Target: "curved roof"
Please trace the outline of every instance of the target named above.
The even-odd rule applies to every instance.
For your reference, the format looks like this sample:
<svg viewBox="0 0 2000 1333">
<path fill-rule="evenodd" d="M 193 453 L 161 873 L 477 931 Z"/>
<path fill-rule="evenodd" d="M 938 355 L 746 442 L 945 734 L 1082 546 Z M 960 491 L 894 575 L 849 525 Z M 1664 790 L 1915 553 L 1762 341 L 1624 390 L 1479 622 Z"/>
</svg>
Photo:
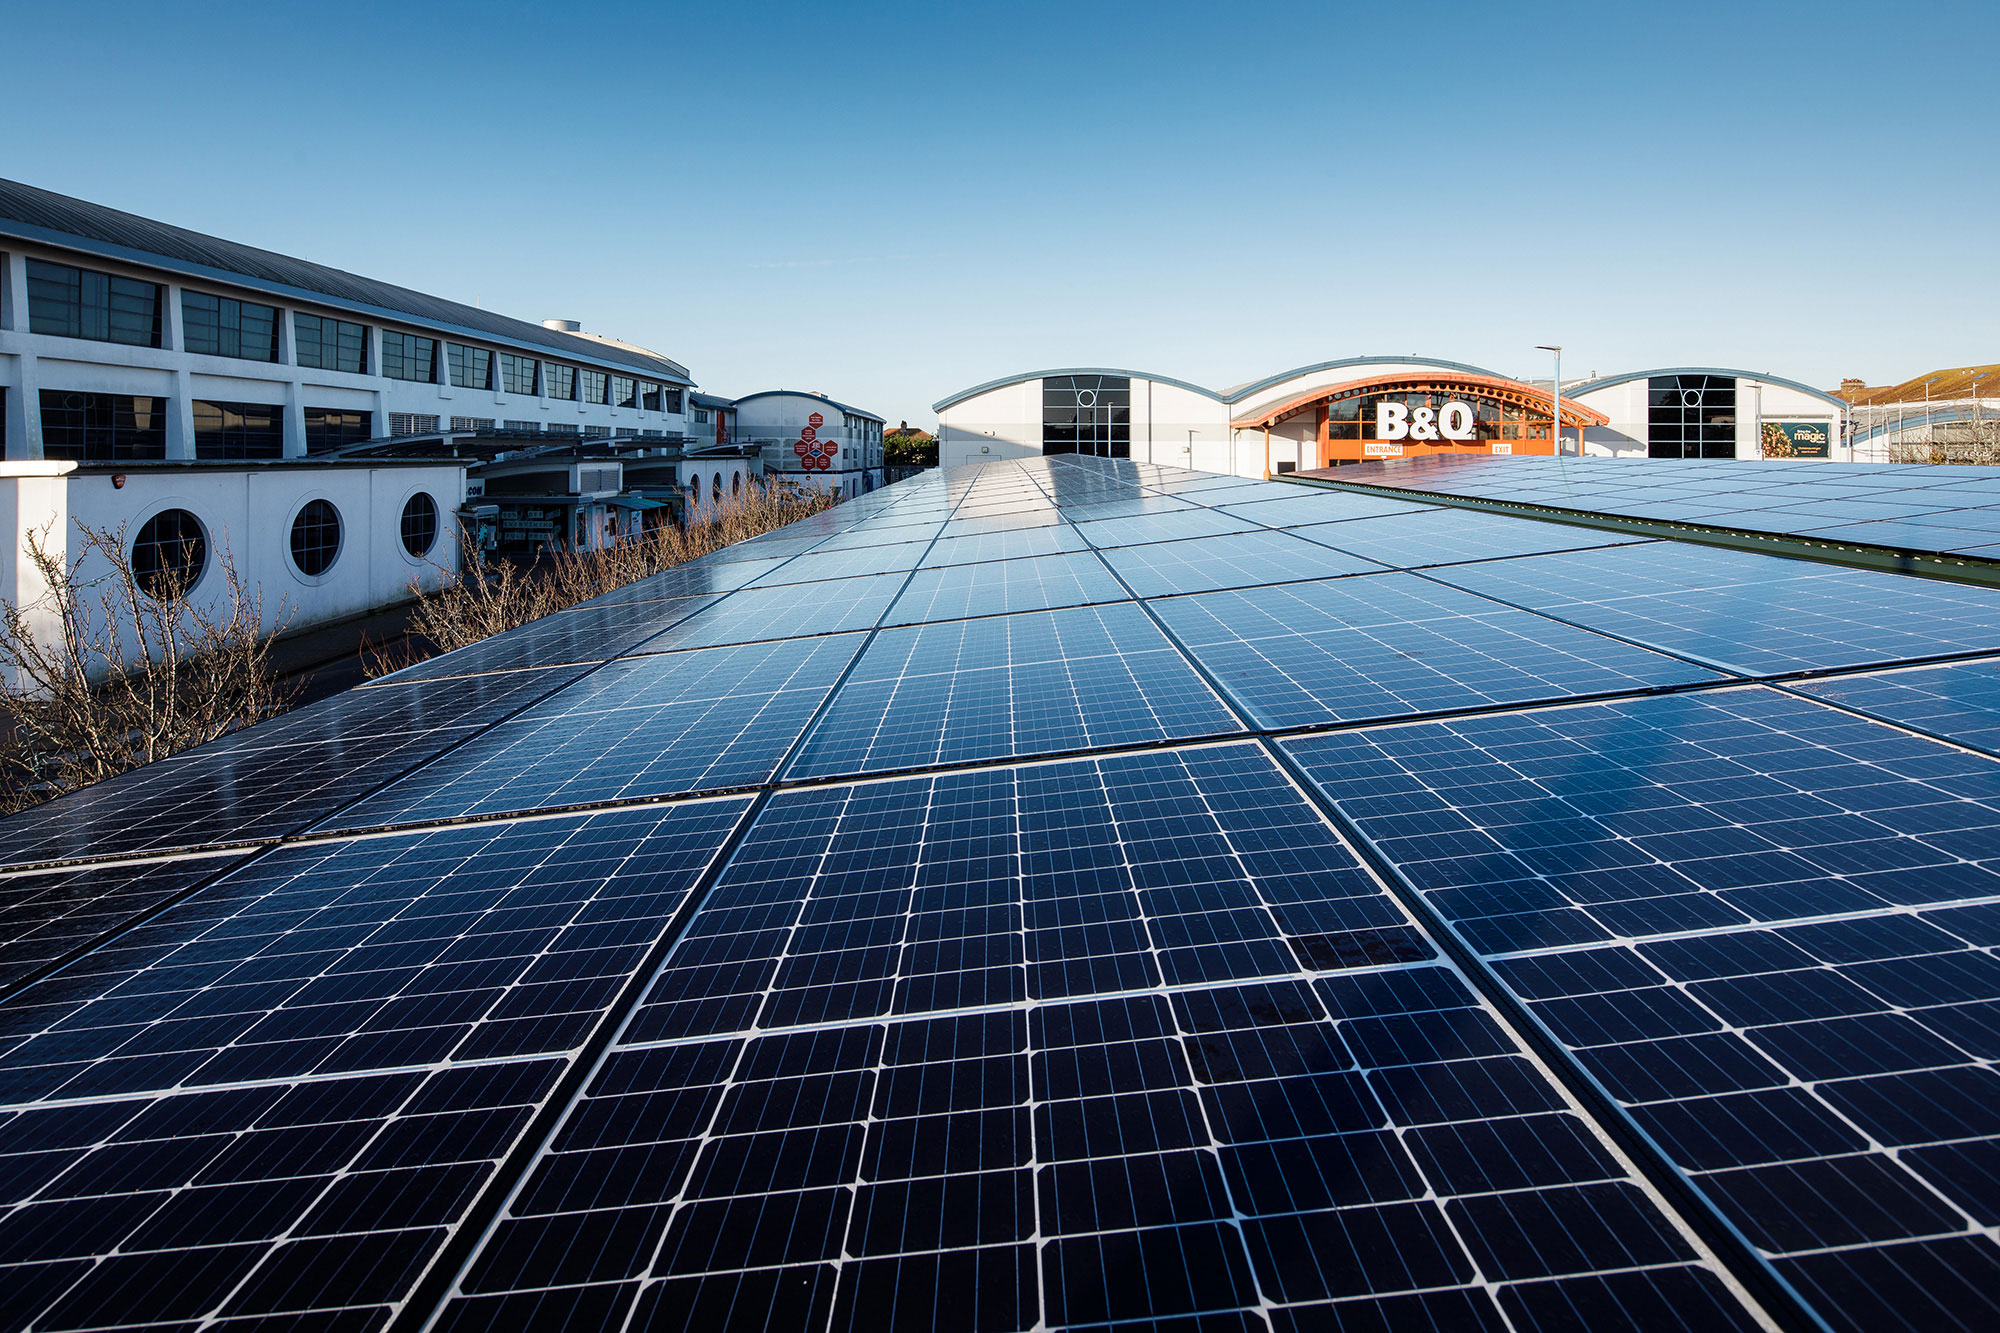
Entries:
<svg viewBox="0 0 2000 1333">
<path fill-rule="evenodd" d="M 1155 383 L 1171 385 L 1219 402 L 1227 401 L 1222 395 L 1213 390 L 1187 382 L 1138 370 L 1096 367 L 1065 367 L 1010 375 L 973 386 L 933 404 L 933 410 L 941 412 L 959 403 L 993 390 L 1026 381 L 1061 376 L 1088 375 L 1105 375 L 1147 380 Z"/>
<path fill-rule="evenodd" d="M 394 320 L 412 321 L 451 333 L 546 354 L 552 351 L 586 364 L 640 372 L 686 384 L 691 382 L 686 368 L 666 358 L 620 347 L 292 257 L 207 235 L 0 178 L 0 233 L 292 299 Z"/>
<path fill-rule="evenodd" d="M 1574 397 L 1635 380 L 1668 375 L 1704 375 L 1752 380 L 1796 390 L 1822 400 L 1839 409 L 1849 405 L 1835 394 L 1792 380 L 1764 373 L 1737 369 L 1709 367 L 1668 367 L 1628 372 L 1594 379 L 1565 390 L 1565 397 Z"/>
<path fill-rule="evenodd" d="M 1410 354 L 1351 357 L 1303 366 L 1228 390 L 1223 396 L 1223 401 L 1230 403 L 1238 402 L 1274 385 L 1296 378 L 1359 365 L 1393 364 L 1422 366 L 1497 379 L 1507 379 L 1490 369 L 1459 362 L 1430 358 Z"/>
<path fill-rule="evenodd" d="M 999 378 L 969 387 L 933 404 L 933 410 L 939 412 L 987 392 L 1031 380 L 1070 375 L 1106 375 L 1128 377 L 1176 387 L 1223 404 L 1231 404 L 1290 379 L 1356 365 L 1406 364 L 1501 378 L 1489 370 L 1464 363 L 1421 357 L 1414 354 L 1352 357 L 1305 365 L 1220 392 L 1197 384 L 1141 370 L 1099 367 L 1069 367 L 1032 371 Z"/>
<path fill-rule="evenodd" d="M 753 393 L 733 400 L 733 405 L 739 408 L 743 404 L 762 398 L 781 396 L 804 398 L 826 404 L 844 413 L 886 423 L 886 418 L 876 413 L 840 402 L 814 392 L 795 390 L 772 390 Z"/>
<path fill-rule="evenodd" d="M 1231 420 L 1231 429 L 1253 429 L 1265 426 L 1304 407 L 1328 398 L 1347 396 L 1368 389 L 1445 384 L 1487 390 L 1492 396 L 1516 400 L 1523 406 L 1549 406 L 1548 394 L 1528 384 L 1487 373 L 1447 372 L 1443 374 L 1414 370 L 1367 377 L 1319 387 L 1276 402 L 1245 416 Z M 1602 426 L 1608 424 L 1608 416 L 1565 397 L 1562 403 L 1565 426 Z"/>
</svg>

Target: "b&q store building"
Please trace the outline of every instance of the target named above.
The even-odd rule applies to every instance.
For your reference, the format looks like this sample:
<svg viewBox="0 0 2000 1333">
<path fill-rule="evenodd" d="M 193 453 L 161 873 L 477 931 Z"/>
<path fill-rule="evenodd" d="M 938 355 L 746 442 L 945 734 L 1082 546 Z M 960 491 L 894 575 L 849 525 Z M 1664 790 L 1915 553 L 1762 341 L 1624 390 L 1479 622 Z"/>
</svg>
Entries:
<svg viewBox="0 0 2000 1333">
<path fill-rule="evenodd" d="M 1301 471 L 1359 461 L 1435 454 L 1552 454 L 1558 452 L 1550 384 L 1516 380 L 1475 365 L 1413 357 L 1355 357 L 1306 366 L 1222 392 L 1138 371 L 1082 368 L 1032 372 L 978 385 L 937 403 L 941 464 L 947 466 L 1040 454 L 1083 453 L 1255 476 Z M 1740 370 L 1684 367 L 1637 371 L 1563 385 L 1560 453 L 1679 458 L 1846 457 L 1843 399 L 1801 383 Z"/>
</svg>

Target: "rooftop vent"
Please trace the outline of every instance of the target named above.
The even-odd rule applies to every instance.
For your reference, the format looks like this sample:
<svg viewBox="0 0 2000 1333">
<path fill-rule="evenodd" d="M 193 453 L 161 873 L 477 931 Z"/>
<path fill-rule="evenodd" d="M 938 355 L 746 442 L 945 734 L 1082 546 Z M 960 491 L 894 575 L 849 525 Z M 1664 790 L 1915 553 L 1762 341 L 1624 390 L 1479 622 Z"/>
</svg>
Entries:
<svg viewBox="0 0 2000 1333">
<path fill-rule="evenodd" d="M 581 325 L 579 321 L 566 319 L 546 319 L 542 321 L 542 327 L 555 331 L 570 333 L 576 333 L 581 332 Z"/>
</svg>

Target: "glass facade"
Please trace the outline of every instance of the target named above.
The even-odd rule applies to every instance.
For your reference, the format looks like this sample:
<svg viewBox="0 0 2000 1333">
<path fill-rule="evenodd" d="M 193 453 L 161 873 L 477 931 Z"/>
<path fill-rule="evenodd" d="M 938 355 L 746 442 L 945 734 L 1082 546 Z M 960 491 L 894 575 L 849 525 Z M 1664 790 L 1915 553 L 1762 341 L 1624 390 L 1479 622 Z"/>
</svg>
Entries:
<svg viewBox="0 0 2000 1333">
<path fill-rule="evenodd" d="M 577 372 L 574 367 L 551 362 L 543 362 L 543 374 L 547 398 L 569 401 L 576 398 Z"/>
<path fill-rule="evenodd" d="M 382 335 L 382 373 L 385 377 L 408 381 L 434 383 L 436 379 L 436 340 L 411 334 L 385 330 Z"/>
<path fill-rule="evenodd" d="M 195 400 L 192 404 L 196 459 L 212 461 L 228 461 L 281 458 L 283 454 L 283 407 L 271 405 Z"/>
<path fill-rule="evenodd" d="M 493 353 L 486 349 L 447 343 L 450 382 L 455 387 L 491 390 L 493 386 L 492 369 Z"/>
<path fill-rule="evenodd" d="M 98 394 L 46 389 L 40 392 L 43 450 L 46 458 L 79 461 L 159 460 L 166 458 L 166 398 Z"/>
<path fill-rule="evenodd" d="M 310 455 L 320 454 L 365 441 L 372 437 L 370 414 L 365 411 L 307 407 L 303 409 L 306 451 Z"/>
<path fill-rule="evenodd" d="M 405 550 L 413 557 L 421 558 L 429 552 L 436 541 L 439 515 L 436 503 L 428 493 L 416 492 L 406 503 L 400 518 L 400 537 Z"/>
<path fill-rule="evenodd" d="M 157 284 L 29 258 L 26 265 L 30 329 L 32 333 L 151 347 L 161 346 L 161 289 Z"/>
<path fill-rule="evenodd" d="M 1494 442 L 1549 441 L 1551 409 L 1546 405 L 1538 412 L 1532 407 L 1475 392 L 1443 388 L 1362 393 L 1326 403 L 1326 438 L 1330 441 L 1374 441 L 1384 438 L 1405 444 L 1458 445 L 1488 445 Z M 1443 434 L 1446 408 L 1456 402 L 1470 410 L 1472 434 L 1461 439 Z M 1384 404 L 1392 405 L 1391 419 L 1401 421 L 1404 431 L 1383 436 L 1377 432 Z M 1403 410 L 1399 417 L 1393 410 L 1396 406 Z M 1455 420 L 1449 427 L 1463 429 Z"/>
<path fill-rule="evenodd" d="M 1653 376 L 1649 381 L 1648 424 L 1648 456 L 1658 458 L 1736 458 L 1736 380 L 1732 377 L 1695 375 Z"/>
<path fill-rule="evenodd" d="M 1043 379 L 1043 449 L 1045 454 L 1087 454 L 1102 457 L 1126 458 L 1130 456 L 1130 378 L 1109 376 L 1063 376 Z"/>
<path fill-rule="evenodd" d="M 276 362 L 279 358 L 278 333 L 278 308 L 199 292 L 184 291 L 181 298 L 184 349 L 188 352 L 264 362 Z"/>
<path fill-rule="evenodd" d="M 293 318 L 297 364 L 302 367 L 356 374 L 367 374 L 366 331 L 365 326 L 331 318 L 295 313 Z"/>
<path fill-rule="evenodd" d="M 612 405 L 625 408 L 634 408 L 638 407 L 637 382 L 635 378 L 613 375 L 611 379 L 611 397 Z"/>
<path fill-rule="evenodd" d="M 605 373 L 586 369 L 581 371 L 579 377 L 583 402 L 603 405 L 607 401 L 608 377 Z"/>
<path fill-rule="evenodd" d="M 505 393 L 533 396 L 537 393 L 537 373 L 538 361 L 533 358 L 501 353 L 499 359 L 502 384 Z"/>
</svg>

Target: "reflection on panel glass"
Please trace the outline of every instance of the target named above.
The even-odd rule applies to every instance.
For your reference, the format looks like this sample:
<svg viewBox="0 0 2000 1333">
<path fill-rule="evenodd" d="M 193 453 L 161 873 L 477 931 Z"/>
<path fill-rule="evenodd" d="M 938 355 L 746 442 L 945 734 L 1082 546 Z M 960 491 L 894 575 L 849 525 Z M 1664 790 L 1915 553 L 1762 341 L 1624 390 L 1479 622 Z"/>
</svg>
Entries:
<svg viewBox="0 0 2000 1333">
<path fill-rule="evenodd" d="M 192 405 L 197 459 L 226 461 L 281 458 L 284 451 L 282 407 L 276 405 L 196 400 Z"/>
<path fill-rule="evenodd" d="M 46 389 L 40 391 L 43 449 L 45 458 L 83 461 L 162 460 L 165 456 L 166 398 L 98 394 Z"/>
</svg>

